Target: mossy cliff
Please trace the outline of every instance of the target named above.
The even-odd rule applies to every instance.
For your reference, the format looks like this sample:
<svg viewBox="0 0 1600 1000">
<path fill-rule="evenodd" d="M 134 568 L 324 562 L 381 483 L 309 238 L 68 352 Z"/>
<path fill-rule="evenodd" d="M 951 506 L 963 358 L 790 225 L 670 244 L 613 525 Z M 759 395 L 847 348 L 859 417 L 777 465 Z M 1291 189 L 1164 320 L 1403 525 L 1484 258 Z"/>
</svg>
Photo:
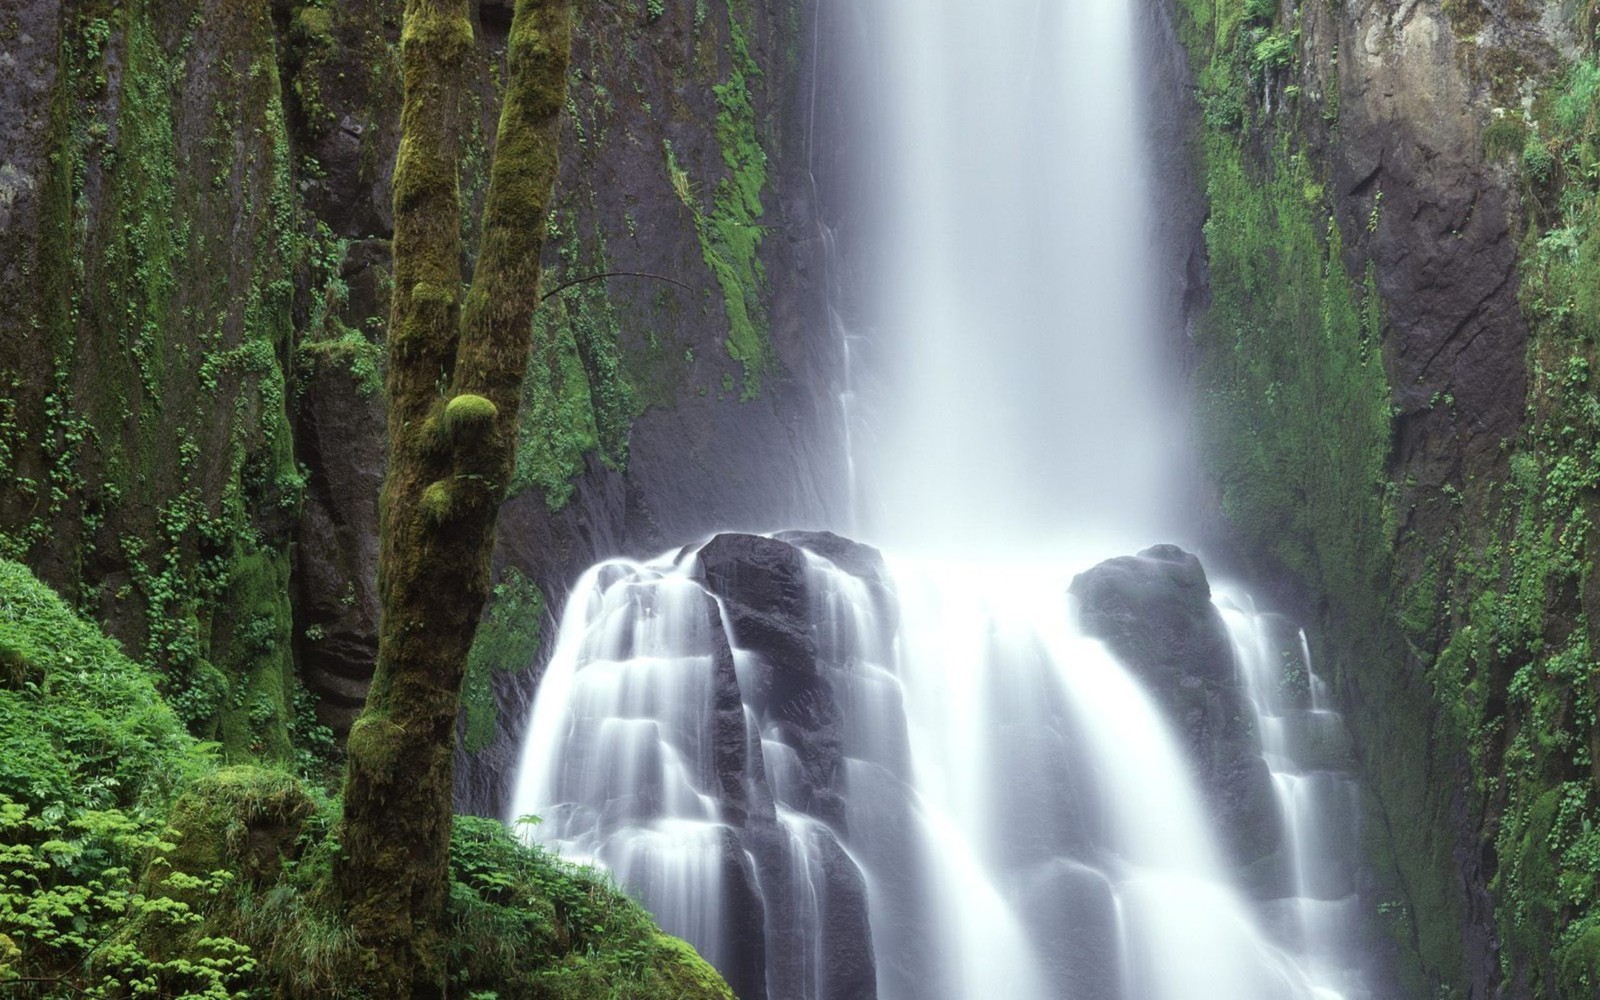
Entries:
<svg viewBox="0 0 1600 1000">
<path fill-rule="evenodd" d="M 1197 83 L 1193 148 L 1207 209 L 1204 237 L 1208 302 L 1196 310 L 1192 341 L 1199 433 L 1219 535 L 1316 625 L 1316 654 L 1336 678 L 1355 732 L 1367 781 L 1368 904 L 1385 934 L 1383 978 L 1402 996 L 1592 996 L 1600 982 L 1600 843 L 1595 762 L 1597 683 L 1590 574 L 1600 409 L 1595 404 L 1596 267 L 1591 226 L 1596 209 L 1594 24 L 1564 8 L 1473 3 L 1275 5 L 1265 0 L 1179 0 L 1174 19 Z"/>
<path fill-rule="evenodd" d="M 107 622 L 138 659 L 161 670 L 163 690 L 195 733 L 222 739 L 233 756 L 288 758 L 293 724 L 289 544 L 305 487 L 290 430 L 285 362 L 295 337 L 296 279 L 306 255 L 274 29 L 267 3 L 227 3 L 200 16 L 192 4 L 83 2 L 11 6 L 0 22 L 7 58 L 3 180 L 7 236 L 0 254 L 0 378 L 6 385 L 0 423 L 0 550 L 35 566 L 79 608 Z"/>
<path fill-rule="evenodd" d="M 825 268 L 808 166 L 812 20 L 818 11 L 791 0 L 669 0 L 583 8 L 576 30 L 562 151 L 562 174 L 546 232 L 545 287 L 556 290 L 536 315 L 534 358 L 525 387 L 523 437 L 513 497 L 505 507 L 496 555 L 498 595 L 524 608 L 558 608 L 567 583 L 599 556 L 661 549 L 719 528 L 814 521 L 834 503 L 830 485 L 843 462 L 830 451 L 834 354 L 821 285 Z M 492 644 L 511 658 L 475 650 L 474 669 L 491 683 L 469 680 L 470 745 L 477 751 L 460 773 L 460 797 L 484 809 L 499 809 L 517 762 L 526 703 L 535 680 L 526 651 L 554 632 L 537 614 L 515 622 L 491 606 Z M 492 33 L 495 8 L 483 5 L 484 26 Z M 604 272 L 638 273 L 585 282 Z M 530 600 L 529 584 L 542 590 L 542 601 Z"/>
<path fill-rule="evenodd" d="M 164 691 L 197 735 L 222 741 L 230 758 L 288 761 L 348 727 L 365 694 L 376 649 L 377 490 L 384 473 L 385 416 L 381 391 L 390 293 L 391 186 L 400 108 L 398 0 L 242 0 L 205 9 L 164 0 L 25 0 L 0 15 L 0 224 L 0 384 L 0 548 L 32 566 L 161 675 Z M 758 516 L 805 521 L 827 506 L 828 387 L 833 348 L 816 283 L 824 271 L 806 168 L 810 14 L 791 0 L 676 0 L 580 7 L 556 203 L 547 221 L 546 292 L 524 406 L 523 452 L 496 555 L 501 590 L 520 603 L 497 613 L 502 638 L 474 659 L 471 742 L 492 748 L 476 776 L 508 775 L 517 735 L 494 720 L 518 717 L 545 602 L 594 557 L 658 546 Z M 474 2 L 462 221 L 470 278 L 502 89 L 510 3 Z M 495 809 L 497 782 L 471 784 L 474 803 Z M 650 274 L 584 280 L 612 270 Z"/>
</svg>

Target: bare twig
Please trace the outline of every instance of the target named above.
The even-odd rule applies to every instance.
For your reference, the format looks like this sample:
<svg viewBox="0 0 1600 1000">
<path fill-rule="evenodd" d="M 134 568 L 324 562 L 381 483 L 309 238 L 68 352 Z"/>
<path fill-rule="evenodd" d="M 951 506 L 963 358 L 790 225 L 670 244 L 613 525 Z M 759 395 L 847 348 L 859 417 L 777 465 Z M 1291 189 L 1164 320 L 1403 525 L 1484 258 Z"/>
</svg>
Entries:
<svg viewBox="0 0 1600 1000">
<path fill-rule="evenodd" d="M 667 276 L 652 273 L 632 271 L 608 271 L 566 280 L 543 293 L 543 297 L 550 297 L 570 287 L 585 283 L 623 276 L 647 278 L 668 283 L 693 292 L 693 287 L 683 282 Z"/>
</svg>

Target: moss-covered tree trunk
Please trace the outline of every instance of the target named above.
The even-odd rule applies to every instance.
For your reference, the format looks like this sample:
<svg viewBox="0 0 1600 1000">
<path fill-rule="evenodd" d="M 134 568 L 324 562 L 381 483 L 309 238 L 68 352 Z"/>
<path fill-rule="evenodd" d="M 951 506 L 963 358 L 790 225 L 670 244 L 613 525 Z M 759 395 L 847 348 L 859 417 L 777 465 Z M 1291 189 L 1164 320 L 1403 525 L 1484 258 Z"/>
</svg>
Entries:
<svg viewBox="0 0 1600 1000">
<path fill-rule="evenodd" d="M 564 103 L 571 30 L 571 0 L 517 0 L 508 49 L 508 79 L 484 212 L 483 243 L 472 287 L 463 300 L 458 172 L 466 62 L 473 45 L 468 0 L 407 0 L 402 41 L 405 86 L 401 144 L 395 176 L 394 300 L 389 336 L 390 463 L 381 499 L 379 586 L 382 615 L 377 670 L 364 712 L 350 732 L 339 885 L 352 929 L 370 956 L 360 984 L 374 997 L 442 997 L 445 986 L 445 912 L 455 730 L 466 659 L 487 590 L 495 518 L 512 468 L 520 388 L 529 353 L 544 221 L 557 167 L 556 125 Z"/>
</svg>

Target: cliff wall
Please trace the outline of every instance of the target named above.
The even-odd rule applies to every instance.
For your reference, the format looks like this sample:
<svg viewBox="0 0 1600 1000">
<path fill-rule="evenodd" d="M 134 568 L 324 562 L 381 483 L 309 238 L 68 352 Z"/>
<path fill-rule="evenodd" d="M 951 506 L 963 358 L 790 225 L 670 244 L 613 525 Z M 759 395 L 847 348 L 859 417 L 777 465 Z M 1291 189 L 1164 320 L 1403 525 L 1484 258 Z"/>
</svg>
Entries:
<svg viewBox="0 0 1600 1000">
<path fill-rule="evenodd" d="M 1274 4 L 1268 0 L 1182 0 L 1175 12 L 1199 96 L 1195 171 L 1206 196 L 1206 299 L 1192 325 L 1197 431 L 1218 544 L 1243 556 L 1248 573 L 1278 581 L 1281 600 L 1316 625 L 1317 652 L 1338 678 L 1368 780 L 1368 904 L 1388 933 L 1380 940 L 1387 994 L 1403 997 L 1592 996 L 1600 979 L 1600 909 L 1596 908 L 1595 666 L 1590 608 L 1595 469 L 1594 64 L 1591 11 L 1533 4 L 1427 3 Z"/>
<path fill-rule="evenodd" d="M 398 133 L 398 0 L 249 0 L 202 7 L 163 0 L 22 0 L 0 15 L 0 200 L 0 476 L 0 550 L 29 564 L 164 676 L 165 692 L 196 734 L 221 739 L 232 757 L 287 758 L 310 747 L 325 754 L 359 708 L 376 648 L 376 501 L 384 467 L 383 336 L 388 313 L 389 180 Z M 821 520 L 834 504 L 832 355 L 824 292 L 823 216 L 811 175 L 811 109 L 838 96 L 812 87 L 814 11 L 789 0 L 644 0 L 584 6 L 575 53 L 557 204 L 547 223 L 546 294 L 529 381 L 521 463 L 501 521 L 496 598 L 470 683 L 464 735 L 485 763 L 463 769 L 466 804 L 492 810 L 513 769 L 516 734 L 496 721 L 519 716 L 543 622 L 583 565 L 618 552 L 648 553 L 724 526 L 763 528 Z M 479 43 L 461 179 L 470 247 L 490 159 L 511 3 L 473 3 Z"/>
</svg>

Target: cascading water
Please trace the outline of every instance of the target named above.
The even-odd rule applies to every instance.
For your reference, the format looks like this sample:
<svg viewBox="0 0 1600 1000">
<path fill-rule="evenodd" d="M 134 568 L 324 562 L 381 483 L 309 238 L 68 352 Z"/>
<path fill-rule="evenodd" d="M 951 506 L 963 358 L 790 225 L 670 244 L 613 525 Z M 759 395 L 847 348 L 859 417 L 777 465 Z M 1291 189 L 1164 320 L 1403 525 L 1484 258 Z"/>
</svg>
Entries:
<svg viewBox="0 0 1600 1000">
<path fill-rule="evenodd" d="M 647 563 L 611 562 L 592 569 L 575 589 L 537 705 L 516 810 L 543 816 L 536 836 L 566 853 L 608 865 L 662 920 L 719 965 L 744 998 L 1080 998 L 1090 1000 L 1324 1000 L 1361 994 L 1345 948 L 1354 891 L 1343 846 L 1353 839 L 1348 779 L 1328 770 L 1339 763 L 1339 718 L 1295 694 L 1314 682 L 1297 644 L 1284 645 L 1280 620 L 1228 608 L 1213 624 L 1225 663 L 1207 665 L 1208 699 L 1255 698 L 1257 732 L 1238 758 L 1259 764 L 1259 774 L 1231 764 L 1224 795 L 1250 798 L 1252 776 L 1280 800 L 1257 831 L 1255 907 L 1231 885 L 1233 869 L 1213 834 L 1192 767 L 1165 717 L 1159 694 L 1182 698 L 1190 682 L 1178 678 L 1156 694 L 1074 621 L 1065 575 L 909 562 L 880 566 L 871 551 L 829 536 L 796 534 L 777 539 L 731 536 Z M 1295 716 L 1324 719 L 1319 736 L 1296 736 Z M 1223 758 L 1241 748 L 1207 735 L 1204 755 Z M 813 551 L 832 548 L 850 570 Z"/>
<path fill-rule="evenodd" d="M 1313 669 L 1305 633 L 1280 616 L 1254 614 L 1248 594 L 1230 594 L 1220 602 L 1233 640 L 1237 660 L 1254 710 L 1263 756 L 1269 765 L 1282 819 L 1292 893 L 1276 906 L 1280 934 L 1295 946 L 1318 975 L 1344 983 L 1349 991 L 1360 991 L 1346 966 L 1358 948 L 1359 902 L 1356 895 L 1354 846 L 1357 842 L 1358 792 L 1349 770 L 1352 765 L 1349 741 L 1341 715 L 1327 707 L 1326 683 Z"/>
<path fill-rule="evenodd" d="M 890 124 L 882 146 L 878 298 L 871 332 L 841 319 L 832 229 L 827 228 L 831 331 L 848 355 L 842 409 L 853 503 L 860 473 L 864 528 L 913 558 L 893 558 L 830 534 L 727 535 L 645 562 L 611 561 L 592 568 L 572 590 L 534 708 L 513 812 L 543 817 L 530 834 L 567 855 L 601 863 L 719 968 L 743 1000 L 1355 1000 L 1366 995 L 1355 960 L 1355 798 L 1341 719 L 1327 708 L 1301 635 L 1281 619 L 1252 612 L 1244 595 L 1213 597 L 1197 560 L 1170 546 L 1107 562 L 1053 555 L 1001 561 L 996 554 L 1111 546 L 1162 529 L 1166 427 L 1141 279 L 1148 273 L 1131 0 L 862 1 L 885 39 L 879 75 Z M 848 354 L 870 332 L 876 370 L 868 422 Z"/>
</svg>

